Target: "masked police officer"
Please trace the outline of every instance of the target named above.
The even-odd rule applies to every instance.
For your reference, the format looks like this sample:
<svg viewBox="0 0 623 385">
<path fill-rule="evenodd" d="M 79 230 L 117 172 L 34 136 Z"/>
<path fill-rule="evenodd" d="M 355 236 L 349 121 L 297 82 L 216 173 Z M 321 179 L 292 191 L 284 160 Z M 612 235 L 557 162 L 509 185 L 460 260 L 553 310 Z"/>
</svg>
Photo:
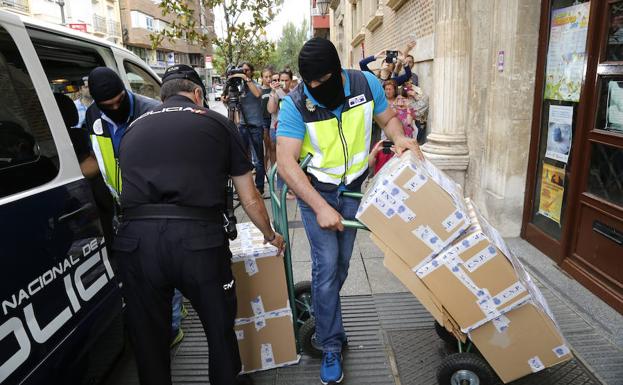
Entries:
<svg viewBox="0 0 623 385">
<path fill-rule="evenodd" d="M 312 295 L 314 314 L 316 321 L 316 343 L 323 352 L 320 374 L 322 384 L 337 384 L 343 380 L 341 351 L 347 340 L 342 321 L 339 293 L 346 279 L 356 234 L 355 229 L 344 229 L 341 219 L 354 219 L 360 201 L 340 195 L 342 191 L 359 191 L 367 174 L 369 150 L 373 118 L 395 144 L 396 151 L 411 150 L 422 156 L 416 141 L 405 136 L 400 121 L 389 107 L 380 83 L 371 73 L 342 69 L 336 48 L 328 39 L 314 38 L 305 43 L 299 54 L 298 63 L 303 82 L 284 99 L 279 114 L 277 149 L 278 172 L 297 195 L 302 219 L 311 246 L 312 266 Z M 313 155 L 306 174 L 302 171 L 297 162 L 309 153 Z"/>
<path fill-rule="evenodd" d="M 283 250 L 283 238 L 272 230 L 265 206 L 255 187 L 251 172 L 252 166 L 235 125 L 220 114 L 202 107 L 203 95 L 200 78 L 190 66 L 176 65 L 165 71 L 161 93 L 163 104 L 134 121 L 123 136 L 120 151 L 120 164 L 123 170 L 121 200 L 123 219 L 113 246 L 118 259 L 126 303 L 127 325 L 136 356 L 140 381 L 144 385 L 171 385 L 168 330 L 171 320 L 170 306 L 173 288 L 179 288 L 197 311 L 206 333 L 209 347 L 209 378 L 212 385 L 230 385 L 242 382 L 237 376 L 241 369 L 237 340 L 233 329 L 236 310 L 235 288 L 231 268 L 229 245 L 224 228 L 224 212 L 226 204 L 226 184 L 231 176 L 243 207 L 252 222 L 263 232 L 265 241 Z"/>
</svg>

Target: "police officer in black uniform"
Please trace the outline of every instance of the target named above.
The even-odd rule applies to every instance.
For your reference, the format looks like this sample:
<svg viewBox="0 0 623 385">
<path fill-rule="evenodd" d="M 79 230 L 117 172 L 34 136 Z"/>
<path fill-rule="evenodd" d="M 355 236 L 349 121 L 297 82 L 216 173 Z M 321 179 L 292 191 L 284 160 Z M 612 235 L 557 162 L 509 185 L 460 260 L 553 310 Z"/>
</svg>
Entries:
<svg viewBox="0 0 623 385">
<path fill-rule="evenodd" d="M 120 156 L 123 189 L 121 195 L 122 221 L 113 245 L 118 260 L 126 303 L 127 325 L 136 356 L 140 382 L 144 385 L 171 385 L 169 348 L 171 317 L 170 306 L 174 288 L 178 288 L 190 301 L 201 319 L 209 345 L 209 377 L 211 385 L 230 385 L 244 382 L 237 376 L 241 369 L 237 340 L 233 329 L 236 312 L 235 284 L 232 276 L 229 246 L 224 226 L 224 212 L 226 204 L 226 184 L 231 176 L 243 207 L 250 219 L 263 232 L 265 241 L 283 250 L 283 238 L 272 230 L 265 206 L 255 187 L 251 172 L 252 166 L 235 125 L 221 115 L 202 107 L 204 98 L 201 79 L 191 67 L 177 64 L 165 72 L 161 91 L 162 105 L 136 119 L 126 131 L 121 141 Z"/>
</svg>

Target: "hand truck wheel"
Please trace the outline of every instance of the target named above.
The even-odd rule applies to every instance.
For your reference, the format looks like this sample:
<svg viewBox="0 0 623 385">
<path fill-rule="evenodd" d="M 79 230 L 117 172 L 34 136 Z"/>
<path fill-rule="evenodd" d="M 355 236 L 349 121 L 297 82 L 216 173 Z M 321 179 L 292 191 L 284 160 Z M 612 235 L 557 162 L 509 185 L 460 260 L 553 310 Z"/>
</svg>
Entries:
<svg viewBox="0 0 623 385">
<path fill-rule="evenodd" d="M 443 326 L 436 321 L 434 323 L 435 331 L 439 338 L 446 343 L 451 345 L 456 347 L 457 341 L 456 337 Z"/>
<path fill-rule="evenodd" d="M 439 385 L 494 385 L 499 383 L 497 377 L 487 362 L 480 355 L 473 353 L 456 353 L 448 356 L 443 360 L 437 371 L 437 380 Z"/>
<path fill-rule="evenodd" d="M 297 317 L 299 322 L 302 323 L 308 320 L 312 315 L 312 304 L 311 281 L 302 281 L 294 284 L 294 294 L 296 305 Z"/>
<path fill-rule="evenodd" d="M 317 358 L 322 358 L 322 351 L 316 347 L 313 340 L 315 333 L 315 328 L 316 326 L 314 317 L 310 317 L 300 326 L 298 334 L 299 343 L 303 352 L 312 357 Z"/>
</svg>

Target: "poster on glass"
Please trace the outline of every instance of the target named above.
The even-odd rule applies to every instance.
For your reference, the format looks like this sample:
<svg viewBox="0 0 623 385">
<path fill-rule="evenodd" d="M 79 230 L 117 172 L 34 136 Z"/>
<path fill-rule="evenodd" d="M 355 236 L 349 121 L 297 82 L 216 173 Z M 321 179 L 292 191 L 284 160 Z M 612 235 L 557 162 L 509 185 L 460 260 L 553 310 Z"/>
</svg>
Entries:
<svg viewBox="0 0 623 385">
<path fill-rule="evenodd" d="M 608 98 L 606 116 L 606 125 L 605 130 L 616 131 L 623 132 L 623 81 L 610 81 L 608 84 Z"/>
<path fill-rule="evenodd" d="M 548 131 L 547 147 L 545 157 L 567 163 L 572 142 L 572 131 L 573 107 L 569 106 L 558 106 L 552 105 L 549 110 Z"/>
<path fill-rule="evenodd" d="M 565 173 L 564 169 L 545 163 L 543 165 L 541 184 L 541 188 L 539 196 L 539 208 L 538 213 L 552 220 L 560 225 L 560 218 L 562 209 L 562 205 L 564 193 L 564 177 Z"/>
<path fill-rule="evenodd" d="M 557 9 L 552 12 L 552 18 L 550 30 L 550 38 L 547 59 L 545 92 L 544 99 L 578 102 L 579 100 L 586 58 L 586 44 L 588 29 L 590 2 L 586 2 L 568 7 Z"/>
</svg>

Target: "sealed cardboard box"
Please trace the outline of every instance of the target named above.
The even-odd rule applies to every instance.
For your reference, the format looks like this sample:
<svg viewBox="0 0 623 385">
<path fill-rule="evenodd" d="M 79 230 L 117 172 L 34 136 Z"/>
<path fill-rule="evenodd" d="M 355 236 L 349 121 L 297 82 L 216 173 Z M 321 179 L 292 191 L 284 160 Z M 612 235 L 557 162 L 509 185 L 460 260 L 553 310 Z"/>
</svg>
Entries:
<svg viewBox="0 0 623 385">
<path fill-rule="evenodd" d="M 524 282 L 518 277 L 512 260 L 512 255 L 495 229 L 491 228 L 471 204 L 470 200 L 465 200 L 471 218 L 472 224 L 467 232 L 455 241 L 452 246 L 443 251 L 433 260 L 416 270 L 417 275 L 437 298 L 458 324 L 462 331 L 466 333 L 490 321 L 501 330 L 506 326 L 507 319 L 502 315 L 514 307 L 529 300 L 530 294 Z"/>
<path fill-rule="evenodd" d="M 232 255 L 232 269 L 236 284 L 237 305 L 236 331 L 244 372 L 249 372 L 268 369 L 298 362 L 291 309 L 289 303 L 283 258 L 277 255 L 277 249 L 269 244 L 264 244 L 262 233 L 251 223 L 237 224 L 238 238 L 229 244 Z"/>
<path fill-rule="evenodd" d="M 410 152 L 406 152 L 400 157 L 394 157 L 382 168 L 372 181 L 363 198 L 356 217 L 397 254 L 411 268 L 418 268 L 429 261 L 468 228 L 469 222 L 460 187 L 428 161 L 421 161 Z"/>
<path fill-rule="evenodd" d="M 378 247 L 383 251 L 384 255 L 383 264 L 393 275 L 401 281 L 435 319 L 438 322 L 443 325 L 444 319 L 443 310 L 441 304 L 424 284 L 402 259 L 394 252 L 382 241 L 372 233 L 371 238 Z"/>
<path fill-rule="evenodd" d="M 485 324 L 470 332 L 470 338 L 487 361 L 502 380 L 507 383 L 522 377 L 542 370 L 573 358 L 571 352 L 553 320 L 548 316 L 543 306 L 534 301 L 525 304 L 514 309 L 504 315 L 508 320 L 507 327 L 501 331 L 491 322 Z"/>
<path fill-rule="evenodd" d="M 298 363 L 299 357 L 296 352 L 291 311 L 278 312 L 269 312 L 259 321 L 257 317 L 237 319 L 235 328 L 242 364 L 242 371 L 246 373 L 294 364 Z"/>
</svg>

